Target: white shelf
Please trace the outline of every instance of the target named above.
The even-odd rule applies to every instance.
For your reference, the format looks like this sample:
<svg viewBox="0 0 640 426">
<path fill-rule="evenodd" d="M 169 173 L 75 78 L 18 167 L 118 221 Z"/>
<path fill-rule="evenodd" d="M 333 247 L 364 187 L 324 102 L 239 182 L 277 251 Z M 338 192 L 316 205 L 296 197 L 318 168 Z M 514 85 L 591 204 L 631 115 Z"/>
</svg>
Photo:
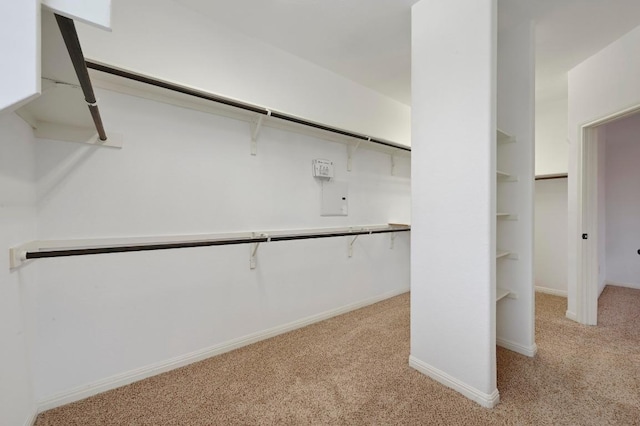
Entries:
<svg viewBox="0 0 640 426">
<path fill-rule="evenodd" d="M 511 253 L 508 251 L 497 250 L 496 257 L 496 259 L 498 259 L 509 256 Z"/>
<path fill-rule="evenodd" d="M 497 132 L 497 143 L 498 145 L 502 145 L 510 143 L 514 143 L 516 141 L 515 137 L 512 136 L 498 129 Z"/>
<path fill-rule="evenodd" d="M 518 220 L 518 216 L 519 215 L 506 212 L 499 212 L 496 214 L 497 218 L 497 219 L 508 220 Z"/>
<path fill-rule="evenodd" d="M 497 287 L 496 290 L 496 302 L 501 300 L 509 296 L 510 295 L 510 291 L 506 289 L 499 287 Z"/>
<path fill-rule="evenodd" d="M 518 180 L 517 176 L 512 175 L 503 171 L 497 170 L 496 173 L 497 179 L 498 181 L 507 182 L 514 182 Z"/>
<path fill-rule="evenodd" d="M 14 112 L 35 130 L 35 136 L 42 139 L 50 139 L 93 144 L 103 146 L 122 147 L 122 136 L 114 134 L 107 128 L 108 139 L 104 141 L 99 140 L 97 131 L 64 41 L 52 11 L 43 9 L 41 19 L 42 56 L 41 61 L 41 95 L 27 103 Z"/>
</svg>

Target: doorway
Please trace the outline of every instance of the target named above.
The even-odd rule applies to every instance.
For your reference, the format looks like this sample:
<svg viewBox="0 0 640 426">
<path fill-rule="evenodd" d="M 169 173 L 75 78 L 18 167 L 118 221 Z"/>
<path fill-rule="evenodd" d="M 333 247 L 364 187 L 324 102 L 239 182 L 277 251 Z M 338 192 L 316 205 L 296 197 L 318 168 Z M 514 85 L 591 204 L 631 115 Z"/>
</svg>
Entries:
<svg viewBox="0 0 640 426">
<path fill-rule="evenodd" d="M 583 242 L 578 245 L 577 260 L 579 267 L 577 268 L 578 276 L 577 296 L 578 320 L 583 323 L 590 325 L 597 325 L 598 319 L 598 298 L 608 280 L 606 267 L 607 263 L 606 231 L 605 168 L 605 148 L 607 127 L 640 113 L 640 107 L 634 107 L 584 125 L 582 129 L 582 137 L 579 146 L 581 152 L 577 176 L 578 182 L 578 228 Z"/>
</svg>

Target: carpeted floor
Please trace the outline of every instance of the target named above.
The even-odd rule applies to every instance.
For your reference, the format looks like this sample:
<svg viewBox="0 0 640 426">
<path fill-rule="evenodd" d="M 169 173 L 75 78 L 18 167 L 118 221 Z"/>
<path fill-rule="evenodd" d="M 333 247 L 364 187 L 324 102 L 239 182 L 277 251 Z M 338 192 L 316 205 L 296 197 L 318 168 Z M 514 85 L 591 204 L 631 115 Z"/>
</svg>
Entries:
<svg viewBox="0 0 640 426">
<path fill-rule="evenodd" d="M 586 327 L 565 319 L 566 299 L 538 293 L 536 300 L 536 332 L 539 353 L 533 360 L 498 347 L 498 385 L 502 402 L 493 410 L 485 409 L 408 367 L 409 345 L 409 298 L 408 294 L 265 341 L 75 403 L 39 414 L 36 425 L 210 425 L 253 424 L 480 425 L 495 424 L 518 425 L 640 425 L 640 291 L 607 286 L 600 300 L 600 326 Z"/>
</svg>

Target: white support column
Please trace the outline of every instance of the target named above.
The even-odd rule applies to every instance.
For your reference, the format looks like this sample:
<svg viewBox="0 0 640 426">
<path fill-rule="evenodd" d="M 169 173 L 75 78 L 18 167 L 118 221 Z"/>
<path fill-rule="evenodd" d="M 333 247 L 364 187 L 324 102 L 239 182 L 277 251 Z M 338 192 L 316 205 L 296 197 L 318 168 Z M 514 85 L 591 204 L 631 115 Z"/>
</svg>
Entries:
<svg viewBox="0 0 640 426">
<path fill-rule="evenodd" d="M 500 400 L 496 383 L 495 290 L 496 163 L 495 158 L 496 112 L 497 0 L 422 0 L 412 8 L 412 157 L 411 346 L 410 365 L 427 375 L 486 407 L 492 407 Z"/>
</svg>

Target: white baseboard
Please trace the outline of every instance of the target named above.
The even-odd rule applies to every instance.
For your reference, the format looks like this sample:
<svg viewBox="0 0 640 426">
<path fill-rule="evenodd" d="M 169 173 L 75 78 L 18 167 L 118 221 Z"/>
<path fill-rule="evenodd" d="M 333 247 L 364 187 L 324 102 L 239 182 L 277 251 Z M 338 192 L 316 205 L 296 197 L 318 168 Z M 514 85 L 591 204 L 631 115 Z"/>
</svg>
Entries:
<svg viewBox="0 0 640 426">
<path fill-rule="evenodd" d="M 565 314 L 566 318 L 570 319 L 570 320 L 578 322 L 577 321 L 577 314 L 573 312 L 567 310 Z"/>
<path fill-rule="evenodd" d="M 640 289 L 640 285 L 636 284 L 624 283 L 610 281 L 606 281 L 605 284 L 605 286 L 609 285 L 610 286 L 621 287 L 635 289 Z"/>
<path fill-rule="evenodd" d="M 493 408 L 499 403 L 499 391 L 496 389 L 490 394 L 485 393 L 471 386 L 424 362 L 411 355 L 409 358 L 409 365 L 413 368 L 440 383 L 458 392 L 482 406 L 488 408 Z"/>
<path fill-rule="evenodd" d="M 531 346 L 525 346 L 515 342 L 505 339 L 500 338 L 496 338 L 496 344 L 501 347 L 518 353 L 530 357 L 534 357 L 537 352 L 537 346 L 535 343 Z"/>
<path fill-rule="evenodd" d="M 35 407 L 34 407 L 31 414 L 30 415 L 25 421 L 24 424 L 24 426 L 32 426 L 35 424 L 38 414 L 38 412 Z"/>
<path fill-rule="evenodd" d="M 409 291 L 408 287 L 389 292 L 305 318 L 248 335 L 164 361 L 126 372 L 65 391 L 56 394 L 37 402 L 38 413 L 83 399 L 113 389 L 196 362 L 218 355 L 297 329 L 394 297 Z"/>
<path fill-rule="evenodd" d="M 535 286 L 535 291 L 538 292 L 542 293 L 547 294 L 564 297 L 567 298 L 569 293 L 565 290 L 561 290 L 543 287 L 539 286 Z"/>
</svg>

